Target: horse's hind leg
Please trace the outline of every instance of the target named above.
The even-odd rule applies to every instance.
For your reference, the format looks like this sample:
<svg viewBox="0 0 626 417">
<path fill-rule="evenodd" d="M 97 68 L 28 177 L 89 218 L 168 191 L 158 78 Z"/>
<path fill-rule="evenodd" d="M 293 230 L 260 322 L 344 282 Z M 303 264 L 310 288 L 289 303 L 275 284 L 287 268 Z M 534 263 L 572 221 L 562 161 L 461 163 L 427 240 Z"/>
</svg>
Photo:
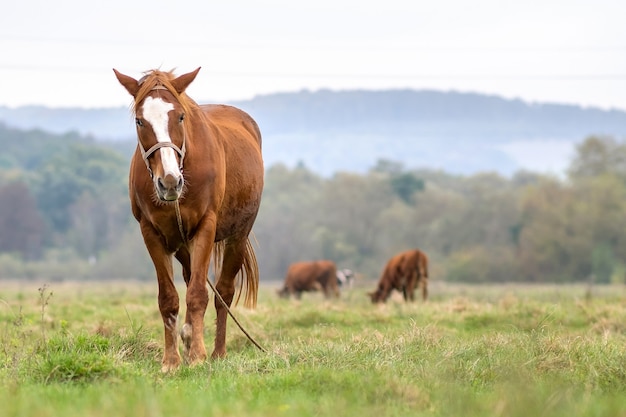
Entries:
<svg viewBox="0 0 626 417">
<path fill-rule="evenodd" d="M 229 242 L 225 245 L 221 272 L 216 284 L 216 289 L 229 309 L 235 294 L 235 278 L 242 266 L 245 254 L 247 241 L 245 240 L 234 242 Z M 215 345 L 214 350 L 211 356 L 212 359 L 220 358 L 226 356 L 226 331 L 228 314 L 227 309 L 216 295 L 214 302 L 216 311 L 216 324 Z"/>
<path fill-rule="evenodd" d="M 188 286 L 191 277 L 190 256 L 189 252 L 186 247 L 181 247 L 175 255 L 176 259 L 181 263 L 183 276 L 185 282 Z"/>
</svg>

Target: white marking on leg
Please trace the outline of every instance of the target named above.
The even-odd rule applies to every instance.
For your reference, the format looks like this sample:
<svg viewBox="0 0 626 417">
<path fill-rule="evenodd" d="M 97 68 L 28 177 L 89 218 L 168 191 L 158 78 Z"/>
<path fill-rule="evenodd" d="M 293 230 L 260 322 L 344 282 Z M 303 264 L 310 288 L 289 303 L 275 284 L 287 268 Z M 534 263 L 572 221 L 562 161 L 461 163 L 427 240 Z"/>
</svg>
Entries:
<svg viewBox="0 0 626 417">
<path fill-rule="evenodd" d="M 168 330 L 173 331 L 171 330 L 175 331 L 177 327 L 177 315 L 173 314 L 168 317 L 165 324 L 168 329 Z"/>
</svg>

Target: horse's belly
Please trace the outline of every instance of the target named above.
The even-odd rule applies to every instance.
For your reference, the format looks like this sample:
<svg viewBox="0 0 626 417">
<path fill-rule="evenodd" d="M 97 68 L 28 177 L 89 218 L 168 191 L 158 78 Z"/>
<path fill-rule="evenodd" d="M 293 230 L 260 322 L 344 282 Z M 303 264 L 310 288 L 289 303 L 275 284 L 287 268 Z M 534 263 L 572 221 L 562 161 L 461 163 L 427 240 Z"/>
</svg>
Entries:
<svg viewBox="0 0 626 417">
<path fill-rule="evenodd" d="M 221 241 L 234 236 L 240 236 L 249 234 L 257 215 L 260 201 L 241 207 L 231 208 L 220 213 L 216 230 L 216 234 L 215 241 Z"/>
</svg>

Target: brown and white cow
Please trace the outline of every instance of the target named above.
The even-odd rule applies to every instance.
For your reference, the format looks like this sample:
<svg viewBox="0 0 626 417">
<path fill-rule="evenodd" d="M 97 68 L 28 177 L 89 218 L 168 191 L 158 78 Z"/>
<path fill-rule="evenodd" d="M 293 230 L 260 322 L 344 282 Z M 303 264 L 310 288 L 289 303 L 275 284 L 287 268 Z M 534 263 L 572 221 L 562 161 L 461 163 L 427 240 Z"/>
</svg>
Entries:
<svg viewBox="0 0 626 417">
<path fill-rule="evenodd" d="M 317 261 L 306 261 L 294 263 L 289 266 L 285 279 L 284 285 L 282 289 L 278 291 L 279 296 L 287 298 L 291 295 L 297 298 L 301 298 L 302 292 L 306 292 L 323 291 L 325 298 L 335 297 L 339 297 L 339 292 L 336 266 L 334 262 L 327 260 L 319 260 Z"/>
<path fill-rule="evenodd" d="M 428 283 L 428 258 L 419 248 L 402 252 L 392 257 L 387 263 L 384 269 L 376 290 L 372 293 L 368 293 L 373 303 L 381 302 L 385 302 L 390 295 L 392 290 L 397 290 L 402 292 L 405 301 L 414 301 L 414 289 L 419 285 L 421 287 L 423 300 L 426 300 L 428 295 L 427 289 Z"/>
<path fill-rule="evenodd" d="M 338 286 L 342 288 L 345 287 L 351 289 L 353 285 L 353 282 L 355 278 L 355 274 L 353 270 L 346 268 L 344 268 L 336 271 L 336 273 Z"/>
</svg>

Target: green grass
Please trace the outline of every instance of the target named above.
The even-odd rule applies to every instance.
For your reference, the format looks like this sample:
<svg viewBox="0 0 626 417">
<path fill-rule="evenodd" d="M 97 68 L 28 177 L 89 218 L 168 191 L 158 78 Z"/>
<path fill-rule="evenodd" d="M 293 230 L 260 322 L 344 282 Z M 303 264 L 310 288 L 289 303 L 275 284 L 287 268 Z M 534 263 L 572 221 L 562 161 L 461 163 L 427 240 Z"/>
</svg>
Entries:
<svg viewBox="0 0 626 417">
<path fill-rule="evenodd" d="M 278 299 L 270 286 L 262 287 L 257 310 L 235 309 L 235 314 L 268 353 L 262 353 L 249 343 L 233 323 L 229 322 L 228 358 L 167 374 L 160 373 L 162 326 L 156 300 L 156 285 L 124 283 L 61 283 L 45 286 L 3 282 L 0 288 L 0 414 L 4 416 L 166 416 L 171 415 L 264 416 L 626 416 L 626 289 L 622 287 L 598 287 L 590 294 L 584 287 L 528 286 L 449 286 L 434 282 L 430 302 L 406 305 L 395 298 L 384 305 L 372 305 L 359 287 L 337 301 L 329 303 L 318 294 L 306 294 L 301 301 Z M 206 347 L 212 349 L 214 310 L 208 310 L 206 322 Z"/>
</svg>

